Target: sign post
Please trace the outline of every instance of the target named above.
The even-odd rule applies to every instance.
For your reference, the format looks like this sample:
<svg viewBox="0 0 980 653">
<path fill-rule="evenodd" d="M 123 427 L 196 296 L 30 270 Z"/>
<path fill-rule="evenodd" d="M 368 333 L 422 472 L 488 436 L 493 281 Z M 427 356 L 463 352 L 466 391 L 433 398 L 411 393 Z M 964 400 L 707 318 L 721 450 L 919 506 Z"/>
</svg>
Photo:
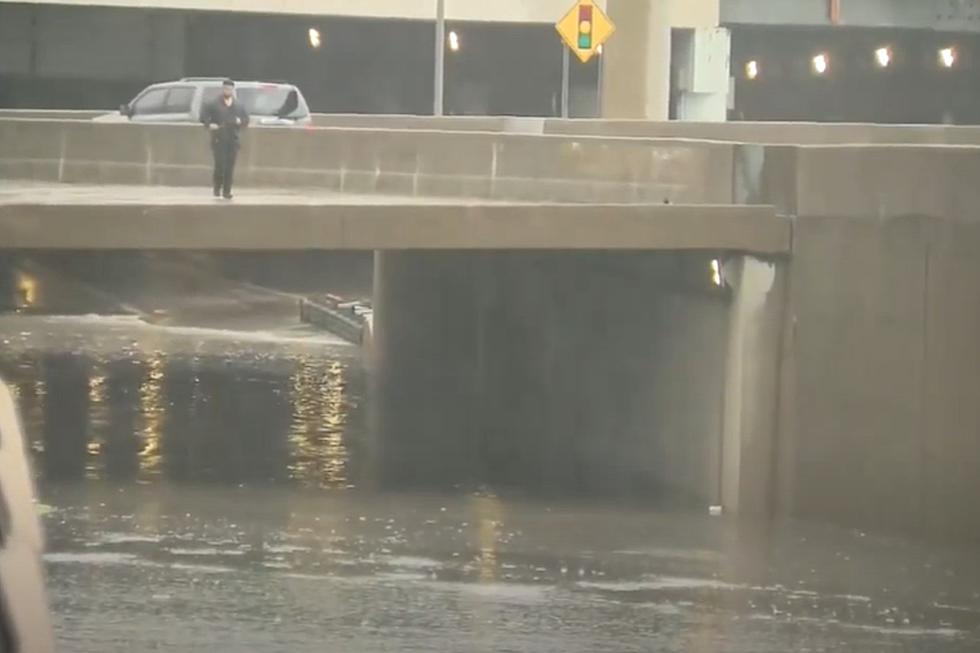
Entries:
<svg viewBox="0 0 980 653">
<path fill-rule="evenodd" d="M 562 76 L 561 99 L 561 118 L 565 119 L 569 119 L 570 71 L 570 54 L 568 48 L 562 46 Z"/>
<path fill-rule="evenodd" d="M 437 0 L 436 5 L 435 63 L 434 78 L 434 103 L 433 112 L 435 116 L 443 116 L 444 110 L 445 53 L 446 38 L 445 27 L 445 0 Z"/>
</svg>

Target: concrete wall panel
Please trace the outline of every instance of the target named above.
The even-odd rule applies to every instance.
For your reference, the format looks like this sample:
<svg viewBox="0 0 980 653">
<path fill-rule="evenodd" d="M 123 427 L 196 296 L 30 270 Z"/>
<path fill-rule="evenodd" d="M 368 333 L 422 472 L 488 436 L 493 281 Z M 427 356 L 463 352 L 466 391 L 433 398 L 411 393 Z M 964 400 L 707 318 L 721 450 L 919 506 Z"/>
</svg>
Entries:
<svg viewBox="0 0 980 653">
<path fill-rule="evenodd" d="M 378 416 L 381 469 L 384 478 L 426 484 L 432 466 L 447 466 L 457 482 L 505 487 L 538 478 L 531 491 L 630 495 L 648 502 L 691 503 L 702 508 L 717 496 L 723 366 L 727 312 L 726 299 L 677 291 L 676 254 L 503 252 L 424 254 L 383 252 L 375 323 L 379 379 Z"/>
<path fill-rule="evenodd" d="M 27 75 L 31 73 L 32 57 L 32 8 L 23 5 L 7 6 L 0 4 L 0 73 L 19 75 Z"/>
<path fill-rule="evenodd" d="M 980 514 L 975 501 L 980 494 L 980 331 L 980 295 L 977 291 L 977 281 L 980 277 L 980 225 L 948 223 L 933 224 L 929 253 L 927 275 L 928 300 L 925 325 L 926 374 L 924 388 L 925 425 L 921 450 L 923 483 L 923 528 L 926 535 L 947 534 L 980 541 Z"/>
<path fill-rule="evenodd" d="M 115 7 L 134 7 L 194 10 L 321 15 L 362 16 L 377 18 L 404 18 L 433 20 L 435 15 L 435 2 L 416 0 L 372 0 L 361 2 L 346 0 L 96 0 L 32 0 L 36 4 L 83 5 L 97 5 Z M 556 22 L 570 7 L 568 0 L 499 0 L 489 3 L 478 0 L 450 0 L 446 3 L 447 17 L 453 20 L 471 20 L 525 22 Z M 0 0 L 3 3 L 24 0 Z M 603 0 L 597 3 L 604 6 Z"/>
<path fill-rule="evenodd" d="M 931 29 L 954 32 L 974 32 L 979 29 L 980 9 L 974 2 L 942 0 L 846 0 L 841 3 L 840 24 L 853 27 Z M 830 25 L 830 15 L 827 0 L 728 0 L 721 3 L 721 21 L 726 24 L 807 25 Z"/>
<path fill-rule="evenodd" d="M 829 17 L 827 0 L 796 0 L 789 2 L 782 0 L 726 0 L 722 5 L 720 18 L 723 24 L 760 24 L 824 25 L 829 23 Z"/>
<path fill-rule="evenodd" d="M 803 216 L 887 218 L 914 215 L 973 221 L 980 218 L 976 209 L 980 202 L 980 150 L 974 147 L 886 146 L 841 146 L 800 148 L 798 154 L 797 214 Z"/>
<path fill-rule="evenodd" d="M 968 126 L 936 125 L 897 125 L 789 122 L 738 122 L 716 123 L 680 121 L 663 122 L 640 120 L 568 120 L 509 117 L 446 117 L 387 115 L 315 114 L 314 124 L 324 127 L 411 129 L 429 129 L 447 131 L 478 131 L 553 134 L 608 137 L 705 139 L 739 143 L 832 145 L 837 144 L 951 144 L 980 145 L 980 128 Z"/>
<path fill-rule="evenodd" d="M 916 525 L 921 515 L 921 470 L 923 362 L 927 222 L 913 217 L 884 222 L 809 217 L 799 220 L 795 228 L 791 285 L 792 356 L 795 369 L 795 433 L 791 434 L 795 452 L 796 514 L 857 525 L 902 528 Z"/>
<path fill-rule="evenodd" d="M 344 191 L 562 202 L 654 202 L 727 204 L 731 202 L 734 146 L 722 143 L 632 140 L 438 131 L 342 129 L 303 130 L 255 128 L 246 133 L 236 176 L 243 186 L 325 187 Z M 0 176 L 84 183 L 126 183 L 194 185 L 212 165 L 206 136 L 200 127 L 188 125 L 140 125 L 66 121 L 0 119 Z"/>
<path fill-rule="evenodd" d="M 662 484 L 673 492 L 685 495 L 699 507 L 720 502 L 721 455 L 723 362 L 727 345 L 725 335 L 729 327 L 728 304 L 716 298 L 677 294 L 664 297 L 655 353 L 649 363 L 654 367 L 653 386 L 647 400 L 656 428 L 657 461 L 662 461 L 655 468 Z M 626 452 L 632 457 L 638 454 Z"/>
</svg>

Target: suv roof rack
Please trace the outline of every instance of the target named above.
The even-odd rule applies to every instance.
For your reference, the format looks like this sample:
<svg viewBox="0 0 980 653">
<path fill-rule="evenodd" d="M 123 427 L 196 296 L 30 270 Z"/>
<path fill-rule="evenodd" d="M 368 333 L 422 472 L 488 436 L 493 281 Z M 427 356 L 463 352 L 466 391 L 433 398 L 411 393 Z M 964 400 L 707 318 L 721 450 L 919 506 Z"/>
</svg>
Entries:
<svg viewBox="0 0 980 653">
<path fill-rule="evenodd" d="M 197 77 L 194 76 L 190 77 L 184 77 L 179 80 L 181 82 L 209 81 L 223 81 L 227 77 L 211 77 L 203 76 Z"/>
</svg>

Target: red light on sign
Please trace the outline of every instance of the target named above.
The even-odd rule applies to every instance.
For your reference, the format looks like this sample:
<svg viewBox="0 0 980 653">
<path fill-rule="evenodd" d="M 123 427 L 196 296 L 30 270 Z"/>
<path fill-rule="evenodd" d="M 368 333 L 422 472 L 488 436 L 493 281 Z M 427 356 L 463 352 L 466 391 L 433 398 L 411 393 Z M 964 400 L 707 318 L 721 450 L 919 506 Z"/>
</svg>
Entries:
<svg viewBox="0 0 980 653">
<path fill-rule="evenodd" d="M 593 20 L 593 7 L 590 5 L 580 5 L 579 10 L 578 35 L 578 47 L 581 49 L 592 49 Z"/>
</svg>

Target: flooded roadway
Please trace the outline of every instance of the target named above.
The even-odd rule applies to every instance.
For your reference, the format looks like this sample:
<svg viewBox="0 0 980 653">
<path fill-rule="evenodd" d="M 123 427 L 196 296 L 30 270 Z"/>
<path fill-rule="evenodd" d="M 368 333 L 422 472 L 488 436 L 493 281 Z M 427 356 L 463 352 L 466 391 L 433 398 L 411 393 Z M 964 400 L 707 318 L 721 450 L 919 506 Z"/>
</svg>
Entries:
<svg viewBox="0 0 980 653">
<path fill-rule="evenodd" d="M 60 651 L 113 651 L 625 651 L 975 651 L 980 649 L 980 557 L 976 548 L 953 548 L 807 524 L 789 524 L 772 530 L 744 527 L 706 514 L 656 512 L 637 505 L 526 497 L 516 488 L 468 487 L 438 495 L 374 489 L 385 484 L 374 473 L 366 413 L 367 376 L 359 352 L 332 339 L 268 321 L 257 330 L 150 324 L 130 316 L 0 315 L 0 372 L 16 389 L 39 478 L 49 547 L 46 561 Z"/>
</svg>

